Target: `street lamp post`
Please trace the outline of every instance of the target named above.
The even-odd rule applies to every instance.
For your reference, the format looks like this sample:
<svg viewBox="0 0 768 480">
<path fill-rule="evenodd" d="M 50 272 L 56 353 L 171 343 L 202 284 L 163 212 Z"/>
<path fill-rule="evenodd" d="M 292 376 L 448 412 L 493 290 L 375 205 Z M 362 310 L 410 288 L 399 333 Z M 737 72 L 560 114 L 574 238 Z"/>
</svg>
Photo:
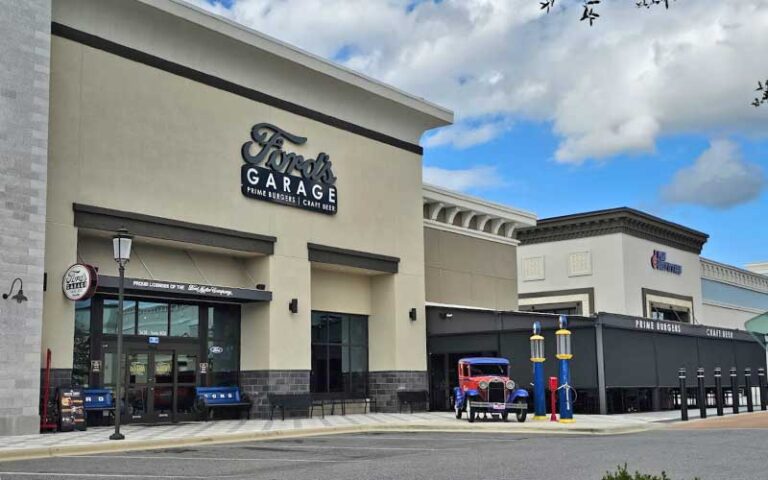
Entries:
<svg viewBox="0 0 768 480">
<path fill-rule="evenodd" d="M 123 377 L 123 361 L 122 357 L 123 337 L 123 306 L 124 278 L 125 264 L 129 261 L 130 257 L 132 242 L 132 238 L 125 229 L 120 229 L 113 237 L 113 246 L 114 258 L 118 265 L 119 272 L 118 303 L 117 340 L 117 379 L 115 385 L 115 432 L 110 436 L 110 440 L 121 440 L 125 438 L 120 431 L 120 423 L 122 411 Z"/>
</svg>

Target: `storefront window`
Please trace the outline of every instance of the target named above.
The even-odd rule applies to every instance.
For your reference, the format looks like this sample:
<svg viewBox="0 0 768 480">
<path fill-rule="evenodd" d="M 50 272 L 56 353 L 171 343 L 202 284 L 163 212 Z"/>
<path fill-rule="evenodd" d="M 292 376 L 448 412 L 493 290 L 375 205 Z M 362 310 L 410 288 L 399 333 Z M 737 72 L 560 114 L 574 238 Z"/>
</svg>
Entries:
<svg viewBox="0 0 768 480">
<path fill-rule="evenodd" d="M 104 299 L 103 304 L 103 327 L 102 332 L 106 334 L 117 334 L 118 312 L 118 300 L 114 299 Z M 135 330 L 136 302 L 132 300 L 124 300 L 123 305 L 124 312 L 123 315 L 123 333 L 129 335 L 135 334 Z"/>
<path fill-rule="evenodd" d="M 209 379 L 209 384 L 214 386 L 237 385 L 239 368 L 240 352 L 240 308 L 235 306 L 216 306 L 208 308 L 208 329 L 207 336 Z"/>
<path fill-rule="evenodd" d="M 168 305 L 164 303 L 146 302 L 139 302 L 138 309 L 138 335 L 159 336 L 164 336 L 168 335 Z"/>
<path fill-rule="evenodd" d="M 319 312 L 312 312 L 312 358 L 311 391 L 319 393 L 343 392 L 354 396 L 364 397 L 367 393 L 368 355 L 367 316 Z"/>
<path fill-rule="evenodd" d="M 172 304 L 170 307 L 170 332 L 171 336 L 186 337 L 191 337 L 196 338 L 198 335 L 199 313 L 199 307 L 195 305 Z"/>
<path fill-rule="evenodd" d="M 75 321 L 74 344 L 73 361 L 72 382 L 76 385 L 87 386 L 89 381 L 90 359 L 90 343 L 91 313 L 91 299 L 75 303 Z"/>
</svg>

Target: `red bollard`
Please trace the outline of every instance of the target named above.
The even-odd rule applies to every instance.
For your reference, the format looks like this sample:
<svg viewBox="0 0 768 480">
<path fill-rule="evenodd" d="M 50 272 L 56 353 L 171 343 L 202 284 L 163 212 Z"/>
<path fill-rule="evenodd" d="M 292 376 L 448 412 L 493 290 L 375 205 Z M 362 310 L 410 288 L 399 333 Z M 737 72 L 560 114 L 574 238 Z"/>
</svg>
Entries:
<svg viewBox="0 0 768 480">
<path fill-rule="evenodd" d="M 558 387 L 558 377 L 549 377 L 549 386 L 551 397 L 551 410 L 550 421 L 557 422 L 556 407 L 556 398 Z"/>
</svg>

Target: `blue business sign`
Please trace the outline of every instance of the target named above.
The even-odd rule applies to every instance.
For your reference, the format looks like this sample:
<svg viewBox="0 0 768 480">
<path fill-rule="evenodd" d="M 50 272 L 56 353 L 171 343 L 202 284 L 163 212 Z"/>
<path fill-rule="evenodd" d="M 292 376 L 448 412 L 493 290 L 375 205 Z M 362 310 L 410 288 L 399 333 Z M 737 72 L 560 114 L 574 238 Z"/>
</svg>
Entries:
<svg viewBox="0 0 768 480">
<path fill-rule="evenodd" d="M 654 250 L 651 259 L 651 265 L 653 269 L 664 271 L 679 275 L 682 273 L 682 266 L 677 264 L 670 263 L 666 261 L 666 252 L 657 250 Z"/>
<path fill-rule="evenodd" d="M 160 337 L 156 336 L 152 336 L 148 337 L 148 343 L 154 345 L 156 345 L 160 343 Z"/>
</svg>

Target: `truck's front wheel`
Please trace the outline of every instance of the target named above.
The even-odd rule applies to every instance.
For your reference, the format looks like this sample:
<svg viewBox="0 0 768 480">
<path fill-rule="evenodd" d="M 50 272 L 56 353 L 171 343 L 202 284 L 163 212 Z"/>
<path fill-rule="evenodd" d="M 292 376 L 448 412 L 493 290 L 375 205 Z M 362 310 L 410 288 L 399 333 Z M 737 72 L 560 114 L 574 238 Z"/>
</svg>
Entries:
<svg viewBox="0 0 768 480">
<path fill-rule="evenodd" d="M 457 419 L 461 419 L 462 415 L 463 412 L 461 407 L 459 406 L 459 402 L 455 400 L 454 401 L 455 418 Z"/>
<path fill-rule="evenodd" d="M 468 422 L 470 423 L 474 423 L 476 417 L 476 413 L 474 409 L 472 409 L 471 405 L 469 401 L 470 400 L 466 400 L 466 406 Z"/>
<path fill-rule="evenodd" d="M 521 423 L 525 422 L 527 415 L 527 410 L 519 410 L 516 414 L 517 421 Z"/>
</svg>

